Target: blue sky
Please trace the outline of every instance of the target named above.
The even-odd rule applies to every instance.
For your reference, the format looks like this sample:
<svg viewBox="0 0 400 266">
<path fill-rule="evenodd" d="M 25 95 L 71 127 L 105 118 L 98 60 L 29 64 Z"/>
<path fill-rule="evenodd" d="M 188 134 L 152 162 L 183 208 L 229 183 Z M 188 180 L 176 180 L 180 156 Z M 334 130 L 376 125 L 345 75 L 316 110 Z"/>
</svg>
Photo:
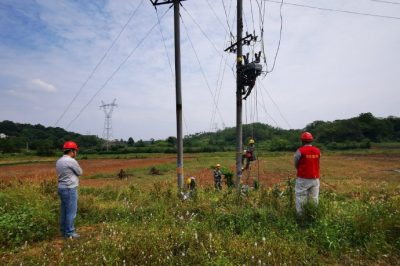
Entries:
<svg viewBox="0 0 400 266">
<path fill-rule="evenodd" d="M 156 12 L 148 0 L 78 1 L 22 1 L 0 0 L 0 120 L 10 120 L 18 122 L 53 126 L 81 87 L 136 8 L 137 12 L 58 125 L 65 128 L 87 104 L 87 107 L 67 130 L 102 136 L 104 115 L 99 108 L 101 101 L 110 102 L 116 97 L 118 106 L 113 113 L 114 138 L 127 138 L 131 136 L 136 139 L 165 138 L 175 134 L 175 94 L 174 83 L 159 28 L 155 28 L 90 103 L 89 101 L 133 50 L 157 20 Z M 283 30 L 281 46 L 274 72 L 258 80 L 256 89 L 245 104 L 244 121 L 265 123 L 284 128 L 301 128 L 315 120 L 332 120 L 352 117 L 364 112 L 370 112 L 380 117 L 399 116 L 400 82 L 399 68 L 400 20 L 346 14 L 285 5 L 282 10 L 283 18 Z M 181 9 L 184 24 L 181 28 L 183 103 L 185 121 L 184 134 L 188 134 L 235 125 L 235 80 L 231 69 L 236 56 L 222 52 L 229 42 L 226 36 L 227 24 L 223 4 L 229 14 L 229 23 L 234 22 L 235 1 L 227 0 L 182 1 L 187 12 Z M 400 5 L 364 0 L 343 1 L 289 0 L 285 2 L 400 17 Z M 279 38 L 279 4 L 267 2 L 264 29 L 264 38 L 268 64 L 271 66 Z M 169 57 L 173 61 L 173 13 L 171 9 L 162 19 L 162 28 Z M 256 31 L 259 35 L 259 18 L 256 0 L 244 1 L 246 22 L 245 30 L 253 31 L 251 11 L 252 6 Z M 200 67 L 186 34 L 186 25 L 200 62 Z M 168 8 L 161 5 L 158 9 L 160 17 Z M 218 104 L 218 113 L 213 117 L 214 103 Z M 224 72 L 220 65 L 221 60 L 227 64 Z M 261 44 L 257 43 L 253 51 L 259 51 Z M 206 39 L 196 23 L 207 35 Z M 202 68 L 208 82 L 203 79 Z M 236 27 L 233 23 L 230 27 L 235 31 Z"/>
</svg>

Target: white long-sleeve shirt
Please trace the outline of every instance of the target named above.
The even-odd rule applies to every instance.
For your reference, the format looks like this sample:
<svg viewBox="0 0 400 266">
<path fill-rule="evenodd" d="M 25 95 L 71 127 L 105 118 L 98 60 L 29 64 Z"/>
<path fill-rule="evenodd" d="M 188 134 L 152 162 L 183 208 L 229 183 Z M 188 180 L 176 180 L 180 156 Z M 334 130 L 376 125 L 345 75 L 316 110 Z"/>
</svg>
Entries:
<svg viewBox="0 0 400 266">
<path fill-rule="evenodd" d="M 65 155 L 58 160 L 57 159 L 56 165 L 56 169 L 58 177 L 58 187 L 61 188 L 73 188 L 78 186 L 79 184 L 79 176 L 81 176 L 83 172 L 77 161 L 73 158 L 67 155 Z"/>
</svg>

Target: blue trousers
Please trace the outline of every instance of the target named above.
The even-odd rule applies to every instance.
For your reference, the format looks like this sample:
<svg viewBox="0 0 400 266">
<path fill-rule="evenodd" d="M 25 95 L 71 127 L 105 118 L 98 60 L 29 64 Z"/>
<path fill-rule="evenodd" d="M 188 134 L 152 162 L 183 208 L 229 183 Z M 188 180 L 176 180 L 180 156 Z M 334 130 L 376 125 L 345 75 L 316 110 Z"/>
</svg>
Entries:
<svg viewBox="0 0 400 266">
<path fill-rule="evenodd" d="M 67 237 L 72 235 L 75 233 L 74 222 L 76 216 L 77 210 L 77 206 L 78 196 L 77 187 L 73 188 L 58 188 L 58 194 L 60 198 L 61 202 L 60 211 L 60 229 L 62 236 Z"/>
</svg>

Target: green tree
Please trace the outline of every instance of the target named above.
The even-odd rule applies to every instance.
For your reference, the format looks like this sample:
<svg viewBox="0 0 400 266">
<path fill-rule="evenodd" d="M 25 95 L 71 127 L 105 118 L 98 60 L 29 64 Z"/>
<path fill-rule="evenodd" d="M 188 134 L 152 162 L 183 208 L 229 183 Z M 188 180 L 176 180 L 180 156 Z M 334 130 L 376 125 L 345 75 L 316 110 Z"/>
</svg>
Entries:
<svg viewBox="0 0 400 266">
<path fill-rule="evenodd" d="M 129 137 L 128 142 L 127 141 L 128 146 L 132 146 L 130 147 L 134 146 L 135 143 L 132 137 Z"/>
<path fill-rule="evenodd" d="M 37 145 L 37 152 L 36 152 L 38 156 L 51 156 L 55 154 L 53 144 L 51 140 L 42 140 L 44 141 L 40 141 Z"/>
<path fill-rule="evenodd" d="M 177 141 L 176 137 L 171 136 L 166 139 L 166 140 L 169 145 L 173 147 L 176 146 Z"/>
</svg>

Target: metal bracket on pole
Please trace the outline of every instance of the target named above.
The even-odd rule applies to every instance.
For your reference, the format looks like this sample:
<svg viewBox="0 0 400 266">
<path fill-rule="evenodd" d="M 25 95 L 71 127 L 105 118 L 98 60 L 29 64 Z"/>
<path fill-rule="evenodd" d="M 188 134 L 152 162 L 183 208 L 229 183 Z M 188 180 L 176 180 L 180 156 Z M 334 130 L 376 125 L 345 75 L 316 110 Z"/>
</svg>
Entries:
<svg viewBox="0 0 400 266">
<path fill-rule="evenodd" d="M 237 42 L 232 44 L 223 51 L 227 52 L 228 51 L 232 53 L 236 53 L 237 51 L 237 47 L 239 42 L 242 45 L 250 45 L 252 41 L 256 42 L 258 38 L 259 37 L 254 34 L 252 34 L 246 33 L 246 36 L 240 39 L 241 40 Z"/>
<path fill-rule="evenodd" d="M 154 6 L 168 4 L 174 4 L 174 0 L 162 0 L 164 1 L 156 0 L 150 0 L 150 1 L 153 5 Z M 178 2 L 187 1 L 185 0 L 181 0 Z"/>
</svg>

